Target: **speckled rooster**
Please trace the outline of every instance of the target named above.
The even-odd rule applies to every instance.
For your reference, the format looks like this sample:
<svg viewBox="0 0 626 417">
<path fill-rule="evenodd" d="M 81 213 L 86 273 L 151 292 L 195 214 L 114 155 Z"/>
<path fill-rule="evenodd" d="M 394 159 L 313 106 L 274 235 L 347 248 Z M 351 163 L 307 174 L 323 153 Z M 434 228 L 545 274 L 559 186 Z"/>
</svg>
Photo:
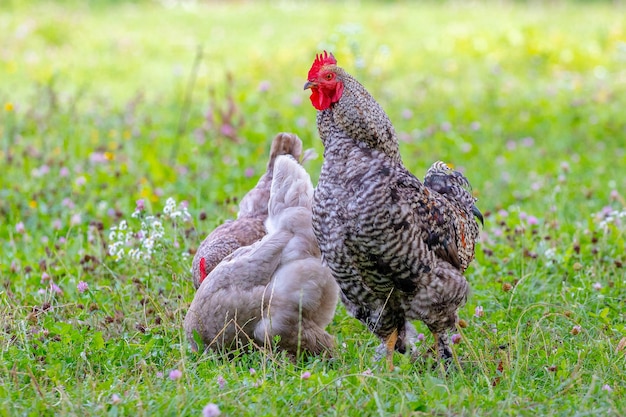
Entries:
<svg viewBox="0 0 626 417">
<path fill-rule="evenodd" d="M 434 335 L 439 358 L 447 359 L 452 356 L 448 333 L 456 325 L 458 308 L 465 303 L 469 288 L 463 273 L 474 256 L 474 245 L 479 233 L 479 227 L 473 214 L 478 213 L 473 198 L 457 197 L 469 192 L 461 178 L 439 166 L 432 168 L 429 189 L 404 167 L 400 155 L 396 133 L 386 113 L 360 83 L 338 66 L 333 54 L 317 55 L 304 88 L 311 89 L 311 102 L 317 110 L 317 125 L 324 148 L 324 160 L 313 202 L 313 226 L 323 257 L 341 288 L 341 297 L 349 312 L 363 323 L 384 342 L 379 349 L 386 353 L 387 363 L 392 370 L 394 349 L 403 352 L 413 343 L 415 332 L 410 320 L 418 319 L 424 322 Z M 455 187 L 446 187 L 446 180 L 451 180 Z"/>
</svg>

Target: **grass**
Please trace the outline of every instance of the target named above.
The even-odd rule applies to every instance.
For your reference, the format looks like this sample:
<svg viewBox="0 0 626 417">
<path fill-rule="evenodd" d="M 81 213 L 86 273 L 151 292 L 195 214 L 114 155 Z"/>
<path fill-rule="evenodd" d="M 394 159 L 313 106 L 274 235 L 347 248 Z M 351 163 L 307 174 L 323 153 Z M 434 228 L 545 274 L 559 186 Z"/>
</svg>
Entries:
<svg viewBox="0 0 626 417">
<path fill-rule="evenodd" d="M 504 2 L 388 3 L 260 3 L 82 2 L 3 2 L 0 6 L 0 125 L 2 172 L 0 179 L 0 415 L 199 415 L 206 404 L 215 403 L 225 415 L 626 415 L 626 221 L 625 180 L 626 154 L 626 9 L 617 2 Z M 437 158 L 463 168 L 472 182 L 486 221 L 476 260 L 467 274 L 473 292 L 459 316 L 466 322 L 454 351 L 460 365 L 445 375 L 427 359 L 414 363 L 396 354 L 394 373 L 372 361 L 376 340 L 340 306 L 329 331 L 337 337 L 338 353 L 334 359 L 302 358 L 294 364 L 278 352 L 241 352 L 232 360 L 216 354 L 197 355 L 189 350 L 180 325 L 194 292 L 189 278 L 190 253 L 211 229 L 237 212 L 236 200 L 255 184 L 265 165 L 268 146 L 275 132 L 293 131 L 321 154 L 314 112 L 302 87 L 314 54 L 325 48 L 334 51 L 341 65 L 359 78 L 387 110 L 399 133 L 405 164 L 419 176 Z M 147 213 L 161 214 L 163 229 L 150 260 L 117 259 L 106 252 L 116 238 L 109 233 L 124 220 L 132 231 L 141 230 L 140 220 L 132 217 L 138 199 L 144 199 Z M 162 213 L 169 198 L 192 215 L 188 221 Z M 320 158 L 306 166 L 315 180 L 321 163 Z"/>
</svg>

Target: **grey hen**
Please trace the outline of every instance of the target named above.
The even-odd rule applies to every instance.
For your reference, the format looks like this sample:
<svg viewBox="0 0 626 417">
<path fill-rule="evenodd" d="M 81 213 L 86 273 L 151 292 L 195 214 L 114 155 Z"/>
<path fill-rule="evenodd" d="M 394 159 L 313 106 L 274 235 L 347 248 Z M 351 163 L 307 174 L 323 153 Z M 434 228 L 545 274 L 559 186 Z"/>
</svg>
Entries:
<svg viewBox="0 0 626 417">
<path fill-rule="evenodd" d="M 276 161 L 269 200 L 269 215 L 266 221 L 267 235 L 251 245 L 239 248 L 220 262 L 200 285 L 185 317 L 184 326 L 188 339 L 197 348 L 193 333 L 197 332 L 204 344 L 213 349 L 229 350 L 241 343 L 252 341 L 262 346 L 270 346 L 275 336 L 281 337 L 278 346 L 294 355 L 300 350 L 316 354 L 332 349 L 334 340 L 324 329 L 333 318 L 339 290 L 328 268 L 322 265 L 321 256 L 312 228 L 311 219 L 311 208 L 313 189 L 308 173 L 290 156 L 279 156 Z"/>
</svg>

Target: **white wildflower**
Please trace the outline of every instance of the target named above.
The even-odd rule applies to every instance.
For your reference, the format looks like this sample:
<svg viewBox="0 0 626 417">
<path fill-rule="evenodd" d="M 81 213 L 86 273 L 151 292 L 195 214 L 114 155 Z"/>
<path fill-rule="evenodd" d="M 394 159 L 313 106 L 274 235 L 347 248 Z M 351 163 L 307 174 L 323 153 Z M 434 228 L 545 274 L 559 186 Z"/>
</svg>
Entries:
<svg viewBox="0 0 626 417">
<path fill-rule="evenodd" d="M 192 218 L 187 209 L 187 202 L 184 201 L 177 205 L 176 201 L 172 198 L 167 198 L 162 216 L 147 215 L 144 205 L 138 203 L 132 217 L 137 219 L 129 223 L 124 219 L 117 225 L 111 227 L 108 236 L 109 240 L 108 253 L 118 261 L 124 258 L 131 260 L 150 260 L 157 249 L 163 248 L 165 239 L 173 239 L 173 247 L 178 248 L 176 222 L 180 219 L 187 221 Z M 186 252 L 180 255 L 186 258 L 190 255 Z"/>
<path fill-rule="evenodd" d="M 163 210 L 163 213 L 166 214 L 170 214 L 176 207 L 176 201 L 171 197 L 170 197 L 166 200 L 166 204 Z"/>
<path fill-rule="evenodd" d="M 552 259 L 555 257 L 556 253 L 556 248 L 548 248 L 545 252 L 544 254 L 547 259 Z"/>
<path fill-rule="evenodd" d="M 151 227 L 154 232 L 162 234 L 164 230 L 163 225 L 160 221 L 156 220 L 152 222 Z"/>
</svg>

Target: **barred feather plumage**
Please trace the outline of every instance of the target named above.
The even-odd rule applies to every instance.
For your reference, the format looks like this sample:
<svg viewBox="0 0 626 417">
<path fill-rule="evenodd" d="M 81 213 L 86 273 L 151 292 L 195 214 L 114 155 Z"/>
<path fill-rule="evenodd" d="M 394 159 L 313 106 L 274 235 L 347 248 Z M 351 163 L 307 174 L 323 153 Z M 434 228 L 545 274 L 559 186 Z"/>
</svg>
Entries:
<svg viewBox="0 0 626 417">
<path fill-rule="evenodd" d="M 367 325 L 369 329 L 387 343 L 397 333 L 396 349 L 403 352 L 412 340 L 410 320 L 421 319 L 436 336 L 441 357 L 451 356 L 446 331 L 454 327 L 458 309 L 466 299 L 470 287 L 462 274 L 473 257 L 475 241 L 478 235 L 478 226 L 470 212 L 442 187 L 437 191 L 437 182 L 431 190 L 407 170 L 402 163 L 395 131 L 385 112 L 360 83 L 339 67 L 331 64 L 322 67 L 317 78 L 310 78 L 304 88 L 313 88 L 313 94 L 335 94 L 332 86 L 341 84 L 339 99 L 330 100 L 331 104 L 317 114 L 318 131 L 324 146 L 324 160 L 313 202 L 313 226 L 324 260 L 330 268 L 342 291 L 342 299 L 350 313 Z M 461 184 L 455 177 L 452 183 Z"/>
</svg>

